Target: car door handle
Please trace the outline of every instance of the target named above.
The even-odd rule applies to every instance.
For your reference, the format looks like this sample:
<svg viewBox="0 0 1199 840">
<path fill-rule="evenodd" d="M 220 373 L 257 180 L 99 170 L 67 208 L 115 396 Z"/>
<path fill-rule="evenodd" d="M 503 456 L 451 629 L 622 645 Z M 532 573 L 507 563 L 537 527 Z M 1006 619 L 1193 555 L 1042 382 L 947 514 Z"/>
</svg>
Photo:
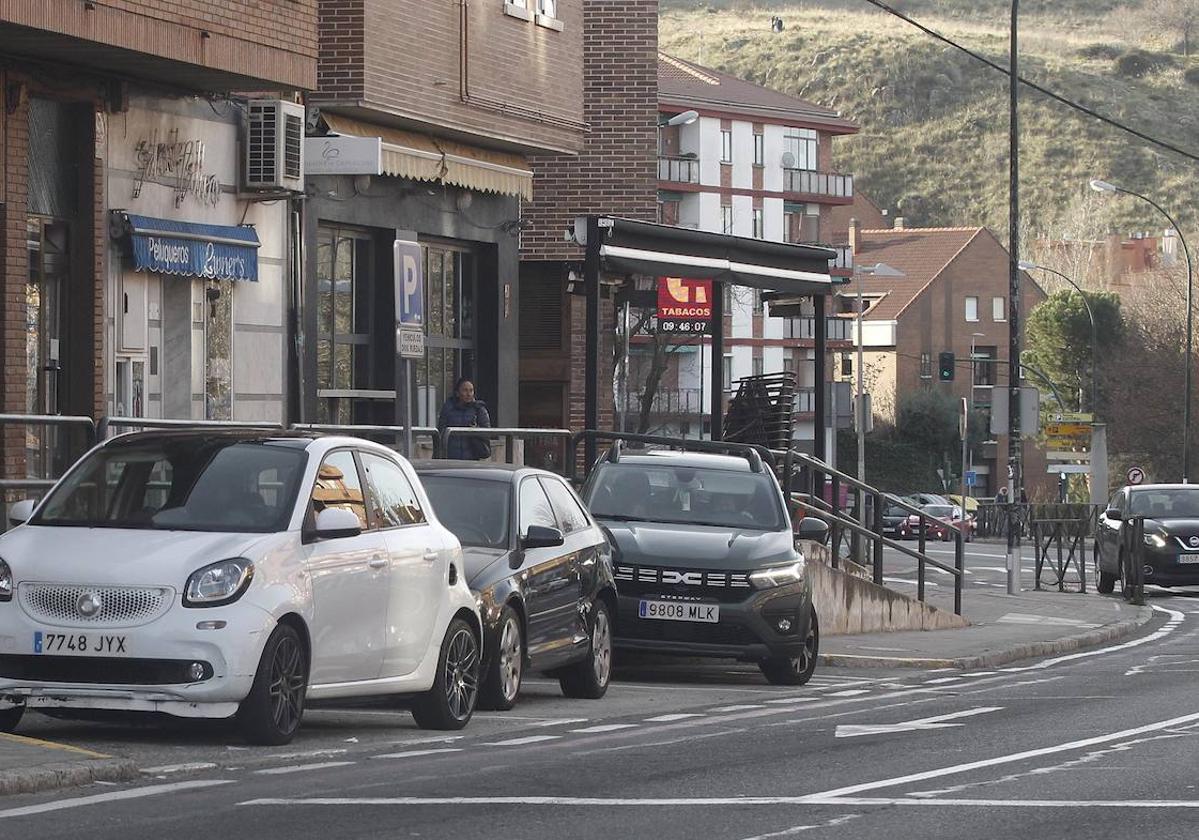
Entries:
<svg viewBox="0 0 1199 840">
<path fill-rule="evenodd" d="M 423 555 L 424 560 L 428 562 L 435 562 L 439 556 L 439 552 L 435 550 L 427 550 Z"/>
<path fill-rule="evenodd" d="M 368 566 L 373 569 L 380 569 L 385 568 L 388 564 L 388 557 L 381 555 L 377 555 L 368 560 Z"/>
</svg>

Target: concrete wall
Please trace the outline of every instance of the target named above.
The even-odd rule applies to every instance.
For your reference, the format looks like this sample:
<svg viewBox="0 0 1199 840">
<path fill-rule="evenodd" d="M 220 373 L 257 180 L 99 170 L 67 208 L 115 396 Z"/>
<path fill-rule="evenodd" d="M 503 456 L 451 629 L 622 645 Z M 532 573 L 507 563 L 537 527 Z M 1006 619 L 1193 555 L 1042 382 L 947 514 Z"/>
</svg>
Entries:
<svg viewBox="0 0 1199 840">
<path fill-rule="evenodd" d="M 935 608 L 876 584 L 869 580 L 829 566 L 827 562 L 828 548 L 807 542 L 804 551 L 813 588 L 813 602 L 819 618 L 822 635 L 844 635 L 911 630 L 937 630 L 961 628 L 970 625 L 967 620 L 953 613 Z"/>
</svg>

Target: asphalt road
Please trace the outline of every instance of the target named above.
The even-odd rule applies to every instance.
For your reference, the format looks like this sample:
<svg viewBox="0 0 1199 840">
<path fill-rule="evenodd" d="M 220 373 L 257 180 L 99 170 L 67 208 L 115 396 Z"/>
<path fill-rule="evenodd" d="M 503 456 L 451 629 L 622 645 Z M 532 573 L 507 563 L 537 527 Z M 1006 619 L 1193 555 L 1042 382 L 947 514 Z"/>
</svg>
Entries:
<svg viewBox="0 0 1199 840">
<path fill-rule="evenodd" d="M 715 664 L 693 673 L 648 659 L 624 668 L 608 699 L 567 702 L 548 681 L 535 680 L 513 714 L 484 714 L 459 735 L 421 733 L 402 712 L 380 705 L 313 711 L 295 744 L 275 750 L 244 749 L 222 727 L 149 724 L 81 725 L 33 718 L 27 731 L 124 754 L 135 753 L 149 772 L 139 784 L 4 799 L 0 804 L 0 836 L 25 838 L 255 837 L 612 838 L 759 840 L 797 836 L 892 840 L 899 838 L 1193 838 L 1199 835 L 1199 776 L 1194 737 L 1199 730 L 1199 597 L 1153 592 L 1157 617 L 1140 635 L 1110 647 L 991 671 L 879 673 L 822 669 L 811 686 L 795 689 L 769 687 L 750 669 Z"/>
</svg>

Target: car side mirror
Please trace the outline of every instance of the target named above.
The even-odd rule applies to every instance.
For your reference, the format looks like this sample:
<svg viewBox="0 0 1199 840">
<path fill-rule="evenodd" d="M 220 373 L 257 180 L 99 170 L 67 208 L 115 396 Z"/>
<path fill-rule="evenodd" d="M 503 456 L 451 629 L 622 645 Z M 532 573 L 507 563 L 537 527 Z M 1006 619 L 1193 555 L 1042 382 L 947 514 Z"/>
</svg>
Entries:
<svg viewBox="0 0 1199 840">
<path fill-rule="evenodd" d="M 816 517 L 808 516 L 801 520 L 795 533 L 796 539 L 809 540 L 822 544 L 826 544 L 829 534 L 829 525 L 824 521 Z"/>
<path fill-rule="evenodd" d="M 359 535 L 362 531 L 361 522 L 356 514 L 343 508 L 326 508 L 317 514 L 315 524 L 315 536 L 320 539 L 329 539 L 351 537 Z"/>
<path fill-rule="evenodd" d="M 526 534 L 521 537 L 521 549 L 548 548 L 562 546 L 564 542 L 563 534 L 559 529 L 544 526 L 530 525 Z"/>
<path fill-rule="evenodd" d="M 17 502 L 11 505 L 8 510 L 8 518 L 10 527 L 16 527 L 26 523 L 31 517 L 36 505 L 35 501 L 30 499 L 26 499 Z"/>
<path fill-rule="evenodd" d="M 1106 518 L 1117 521 L 1122 521 L 1123 517 L 1119 509 L 1115 508 L 1108 508 L 1104 514 Z"/>
</svg>

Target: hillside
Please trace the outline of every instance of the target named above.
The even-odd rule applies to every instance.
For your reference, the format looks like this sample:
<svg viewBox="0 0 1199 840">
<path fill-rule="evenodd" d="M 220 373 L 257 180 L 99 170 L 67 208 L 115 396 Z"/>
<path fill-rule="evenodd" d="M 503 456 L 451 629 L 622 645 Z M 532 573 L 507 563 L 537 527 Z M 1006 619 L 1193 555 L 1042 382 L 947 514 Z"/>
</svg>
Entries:
<svg viewBox="0 0 1199 840">
<path fill-rule="evenodd" d="M 856 175 L 859 188 L 916 225 L 987 224 L 1007 238 L 1007 78 L 860 0 L 790 0 L 786 2 L 735 0 L 662 0 L 661 49 L 839 110 L 862 126 L 861 134 L 836 143 L 837 168 Z M 1153 135 L 1199 154 L 1199 57 L 1183 58 L 1168 32 L 1147 30 L 1137 2 L 1126 0 L 1026 0 L 1022 5 L 1022 76 Z M 1108 225 L 1127 230 L 1160 228 L 1163 222 L 1138 202 L 1095 196 L 1085 186 L 1095 176 L 1153 196 L 1177 214 L 1186 229 L 1199 224 L 1199 163 L 1165 152 L 1025 89 L 1022 95 L 1022 196 L 1027 234 L 1091 234 Z M 1006 66 L 1009 0 L 906 0 L 896 4 L 925 24 Z M 781 34 L 770 31 L 770 16 L 781 15 L 786 25 Z"/>
</svg>

